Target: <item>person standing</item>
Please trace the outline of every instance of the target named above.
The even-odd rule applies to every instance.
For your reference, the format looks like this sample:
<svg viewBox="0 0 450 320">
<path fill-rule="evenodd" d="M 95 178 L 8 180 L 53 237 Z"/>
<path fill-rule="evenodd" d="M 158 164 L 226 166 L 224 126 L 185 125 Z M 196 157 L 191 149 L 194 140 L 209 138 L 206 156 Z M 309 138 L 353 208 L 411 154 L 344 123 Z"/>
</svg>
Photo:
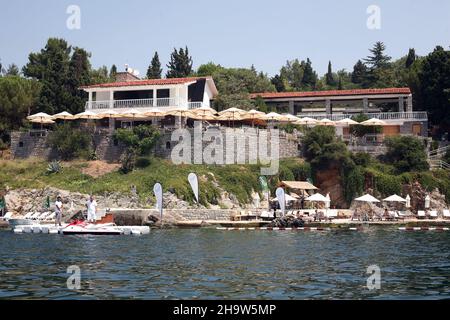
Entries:
<svg viewBox="0 0 450 320">
<path fill-rule="evenodd" d="M 96 223 L 96 211 L 97 203 L 92 194 L 86 204 L 87 210 L 87 216 L 88 222 Z"/>
<path fill-rule="evenodd" d="M 63 226 L 61 225 L 62 213 L 62 206 L 63 208 L 62 199 L 60 196 L 57 196 L 57 198 L 55 202 L 55 226 L 60 225 L 58 226 Z"/>
</svg>

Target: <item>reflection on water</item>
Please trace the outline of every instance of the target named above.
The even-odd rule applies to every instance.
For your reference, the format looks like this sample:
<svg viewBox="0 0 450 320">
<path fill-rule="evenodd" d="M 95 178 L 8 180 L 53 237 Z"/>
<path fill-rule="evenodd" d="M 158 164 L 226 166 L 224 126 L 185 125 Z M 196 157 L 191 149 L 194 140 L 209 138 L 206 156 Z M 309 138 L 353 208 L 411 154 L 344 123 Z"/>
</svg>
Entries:
<svg viewBox="0 0 450 320">
<path fill-rule="evenodd" d="M 307 232 L 223 231 L 208 229 L 188 230 L 184 229 L 156 230 L 145 236 L 111 236 L 95 237 L 22 234 L 18 235 L 5 231 L 0 231 L 0 298 L 93 299 L 112 298 L 165 299 L 330 299 L 415 299 L 419 298 L 438 299 L 450 297 L 450 232 L 403 232 L 388 228 L 373 227 L 364 232 L 344 231 L 333 231 L 321 233 Z M 381 290 L 369 291 L 366 287 L 366 267 L 375 264 L 381 268 Z M 81 269 L 81 290 L 75 291 L 66 288 L 67 268 L 71 265 L 78 265 Z"/>
</svg>

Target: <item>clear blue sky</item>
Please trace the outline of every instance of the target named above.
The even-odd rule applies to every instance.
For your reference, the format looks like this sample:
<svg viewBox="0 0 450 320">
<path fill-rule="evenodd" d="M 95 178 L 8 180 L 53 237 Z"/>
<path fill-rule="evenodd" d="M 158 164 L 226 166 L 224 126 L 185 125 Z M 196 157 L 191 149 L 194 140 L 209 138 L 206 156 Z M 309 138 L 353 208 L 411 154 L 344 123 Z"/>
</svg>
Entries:
<svg viewBox="0 0 450 320">
<path fill-rule="evenodd" d="M 0 6 L 0 58 L 4 66 L 14 62 L 21 67 L 25 64 L 29 53 L 40 50 L 49 36 L 65 38 L 70 44 L 82 47 L 92 53 L 91 61 L 94 67 L 116 64 L 121 71 L 126 62 L 144 74 L 155 50 L 159 51 L 161 62 L 165 65 L 173 48 L 187 45 L 194 60 L 194 66 L 213 61 L 227 67 L 238 66 L 248 67 L 253 63 L 256 68 L 272 75 L 277 73 L 286 60 L 295 58 L 312 60 L 314 68 L 321 74 L 326 71 L 328 60 L 332 60 L 334 70 L 344 68 L 351 70 L 357 59 L 365 57 L 373 43 L 379 40 L 385 42 L 388 54 L 396 58 L 406 54 L 409 47 L 414 47 L 419 55 L 426 54 L 437 45 L 448 47 L 450 43 L 450 0 L 421 1 L 417 0 L 352 0 L 330 1 L 275 0 L 271 1 L 229 0 L 218 1 L 204 0 L 130 0 L 126 1 L 76 0 L 41 0 L 37 1 L 21 0 L 3 0 Z M 81 30 L 69 30 L 66 26 L 67 15 L 66 10 L 71 3 L 81 7 Z M 373 3 L 381 8 L 381 30 L 369 30 L 366 25 L 367 17 L 366 8 Z"/>
</svg>

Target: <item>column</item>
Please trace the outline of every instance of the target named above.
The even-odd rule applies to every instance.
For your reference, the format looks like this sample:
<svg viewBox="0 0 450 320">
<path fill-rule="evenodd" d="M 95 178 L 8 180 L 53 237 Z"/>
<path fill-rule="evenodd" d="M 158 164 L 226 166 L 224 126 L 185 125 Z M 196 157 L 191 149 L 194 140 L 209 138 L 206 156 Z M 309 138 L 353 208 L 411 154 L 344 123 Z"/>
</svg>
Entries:
<svg viewBox="0 0 450 320">
<path fill-rule="evenodd" d="M 109 107 L 110 109 L 114 109 L 114 92 L 112 89 L 109 93 Z"/>
<path fill-rule="evenodd" d="M 413 112 L 413 106 L 412 95 L 409 95 L 407 98 L 407 112 Z"/>
<path fill-rule="evenodd" d="M 332 100 L 328 99 L 326 101 L 326 113 L 327 115 L 331 115 L 332 113 L 331 105 L 331 101 Z"/>
<path fill-rule="evenodd" d="M 403 113 L 405 112 L 404 105 L 404 98 L 402 95 L 400 98 L 399 96 L 399 100 L 398 102 L 399 106 L 398 111 L 399 109 L 399 112 Z"/>
<path fill-rule="evenodd" d="M 88 94 L 88 109 L 92 109 L 92 91 L 89 91 Z"/>
<path fill-rule="evenodd" d="M 153 89 L 153 107 L 156 107 L 157 105 L 157 89 Z"/>
<path fill-rule="evenodd" d="M 363 113 L 368 113 L 369 109 L 369 105 L 368 98 L 363 98 Z"/>
<path fill-rule="evenodd" d="M 294 101 L 292 100 L 290 101 L 289 102 L 289 112 L 290 114 L 294 115 Z"/>
</svg>

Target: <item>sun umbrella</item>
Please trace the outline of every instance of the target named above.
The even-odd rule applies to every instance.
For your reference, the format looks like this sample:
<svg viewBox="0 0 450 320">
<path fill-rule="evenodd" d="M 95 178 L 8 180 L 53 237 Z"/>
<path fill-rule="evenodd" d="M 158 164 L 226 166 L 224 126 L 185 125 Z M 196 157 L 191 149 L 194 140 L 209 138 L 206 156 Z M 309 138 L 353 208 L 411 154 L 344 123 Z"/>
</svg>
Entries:
<svg viewBox="0 0 450 320">
<path fill-rule="evenodd" d="M 251 120 L 252 122 L 252 127 L 254 127 L 254 120 L 263 119 L 265 115 L 264 112 L 258 111 L 253 109 L 249 111 L 242 117 L 242 118 L 246 120 Z"/>
<path fill-rule="evenodd" d="M 323 119 L 319 121 L 318 120 L 318 125 L 325 126 L 336 126 L 335 122 L 326 118 Z"/>
<path fill-rule="evenodd" d="M 60 119 L 65 120 L 70 120 L 74 119 L 74 116 L 71 114 L 65 111 L 64 111 L 62 112 L 61 112 L 52 116 L 52 120 Z"/>
<path fill-rule="evenodd" d="M 281 121 L 284 117 L 281 115 L 277 113 L 273 112 L 266 114 L 264 117 L 265 120 L 274 121 Z"/>
<path fill-rule="evenodd" d="M 242 120 L 241 116 L 238 114 L 226 113 L 228 114 L 223 114 L 219 116 L 216 118 L 217 120 L 228 121 L 233 121 L 233 127 L 234 125 L 234 121 L 237 120 Z"/>
<path fill-rule="evenodd" d="M 407 200 L 395 194 L 393 195 L 392 195 L 384 199 L 383 200 L 383 201 L 388 202 L 399 202 L 406 203 L 407 201 Z"/>
<path fill-rule="evenodd" d="M 216 110 L 206 106 L 202 106 L 204 107 L 197 108 L 191 111 L 193 114 L 202 116 L 207 115 L 214 115 L 218 112 Z"/>
<path fill-rule="evenodd" d="M 185 117 L 187 118 L 191 113 L 191 110 L 186 109 L 179 107 L 178 107 L 166 112 L 165 114 L 168 115 L 179 117 L 180 117 L 180 129 L 182 124 L 181 118 Z"/>
<path fill-rule="evenodd" d="M 330 193 L 327 193 L 326 197 L 327 201 L 325 204 L 326 204 L 326 208 L 329 209 L 330 207 L 331 202 Z"/>
<path fill-rule="evenodd" d="M 43 124 L 53 124 L 56 122 L 54 121 L 49 118 L 34 118 L 36 119 L 32 119 L 29 121 L 33 123 L 37 123 L 41 124 L 41 131 L 43 128 Z"/>
<path fill-rule="evenodd" d="M 112 110 L 108 109 L 110 110 L 106 110 L 99 113 L 98 116 L 104 118 L 118 118 L 122 117 L 122 115 L 116 111 Z"/>
<path fill-rule="evenodd" d="M 234 126 L 234 121 L 237 120 L 242 120 L 242 116 L 244 116 L 247 112 L 244 110 L 233 107 L 219 112 L 219 116 L 218 119 L 221 120 L 232 120 L 233 122 L 233 128 Z"/>
<path fill-rule="evenodd" d="M 409 193 L 406 197 L 406 208 L 410 208 L 411 206 L 411 199 L 409 195 Z"/>
<path fill-rule="evenodd" d="M 157 108 L 153 108 L 149 111 L 147 111 L 143 113 L 144 116 L 151 117 L 162 117 L 166 115 L 166 112 L 161 110 Z"/>
<path fill-rule="evenodd" d="M 380 202 L 379 200 L 372 196 L 368 194 L 367 194 L 363 196 L 355 199 L 357 201 L 364 202 L 375 203 Z"/>
<path fill-rule="evenodd" d="M 41 113 L 34 114 L 27 117 L 28 120 L 39 119 L 50 119 L 53 117 L 51 116 L 50 115 L 46 113 L 40 112 Z"/>
<path fill-rule="evenodd" d="M 328 198 L 319 193 L 316 193 L 312 195 L 305 199 L 306 201 L 317 202 L 324 202 L 324 203 L 328 202 Z"/>
<path fill-rule="evenodd" d="M 353 125 L 358 125 L 359 123 L 349 118 L 347 118 L 343 119 L 335 122 L 337 123 L 335 124 L 348 126 Z"/>
<path fill-rule="evenodd" d="M 230 113 L 233 114 L 245 115 L 248 112 L 244 110 L 237 108 L 233 107 L 228 109 L 227 109 L 220 112 L 219 111 L 219 115 L 222 115 Z"/>
<path fill-rule="evenodd" d="M 386 122 L 376 118 L 371 118 L 373 119 L 370 119 L 360 123 L 361 125 L 368 126 L 383 126 L 387 124 Z"/>
<path fill-rule="evenodd" d="M 288 121 L 286 122 L 292 123 L 296 122 L 300 120 L 299 118 L 291 114 L 286 114 L 288 115 L 284 115 L 284 118 Z"/>
<path fill-rule="evenodd" d="M 308 125 L 317 124 L 318 122 L 318 120 L 312 118 L 306 117 L 302 118 L 300 118 L 296 123 L 296 124 L 303 125 Z"/>
<path fill-rule="evenodd" d="M 84 111 L 86 112 L 79 113 L 73 116 L 75 117 L 72 118 L 77 119 L 85 119 L 89 120 L 94 119 L 102 119 L 102 116 L 98 116 L 100 115 L 91 111 Z"/>
</svg>

